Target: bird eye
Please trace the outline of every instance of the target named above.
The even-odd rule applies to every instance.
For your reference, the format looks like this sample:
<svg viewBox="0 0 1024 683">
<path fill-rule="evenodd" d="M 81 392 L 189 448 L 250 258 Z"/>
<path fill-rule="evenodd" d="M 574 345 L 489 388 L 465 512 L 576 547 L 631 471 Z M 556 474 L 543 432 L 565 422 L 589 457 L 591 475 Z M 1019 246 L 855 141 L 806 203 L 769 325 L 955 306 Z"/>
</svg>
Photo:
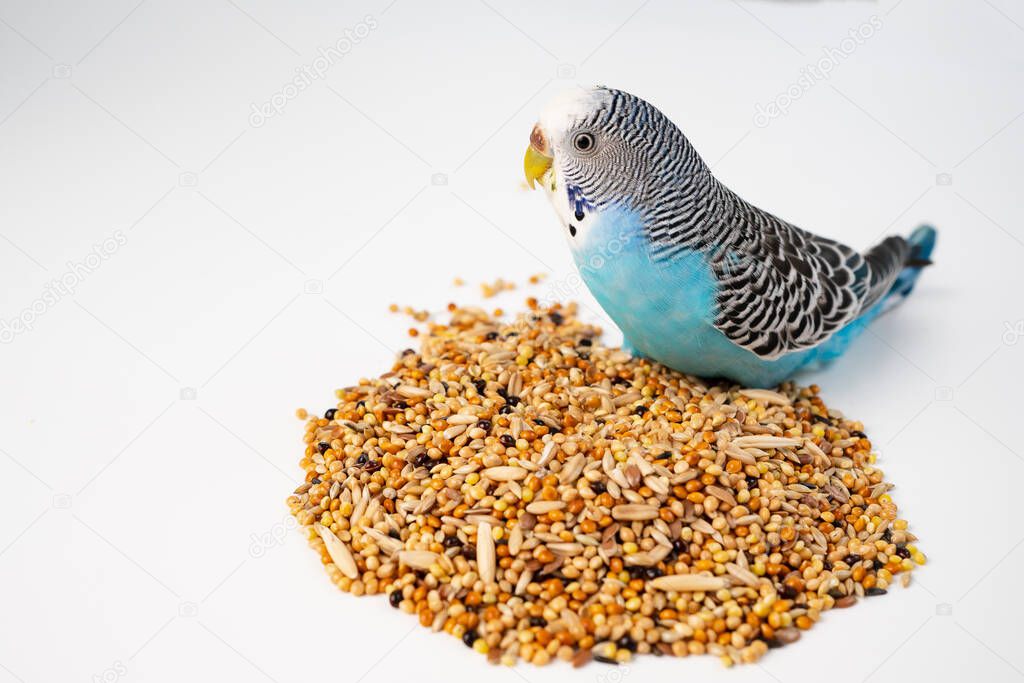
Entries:
<svg viewBox="0 0 1024 683">
<path fill-rule="evenodd" d="M 576 135 L 573 141 L 574 147 L 579 151 L 585 152 L 593 149 L 595 142 L 594 136 L 592 134 L 585 132 L 581 132 Z"/>
</svg>

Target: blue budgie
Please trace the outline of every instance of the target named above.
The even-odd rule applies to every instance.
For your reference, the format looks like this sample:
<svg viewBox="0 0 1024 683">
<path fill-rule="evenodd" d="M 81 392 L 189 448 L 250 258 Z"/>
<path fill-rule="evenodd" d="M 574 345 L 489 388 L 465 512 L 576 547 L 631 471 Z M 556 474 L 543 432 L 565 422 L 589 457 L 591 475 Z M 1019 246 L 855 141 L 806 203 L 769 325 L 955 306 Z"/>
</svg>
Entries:
<svg viewBox="0 0 1024 683">
<path fill-rule="evenodd" d="M 654 106 L 629 93 L 602 87 L 570 90 L 547 106 L 533 130 L 524 163 L 527 181 L 545 189 L 566 231 L 576 263 L 587 286 L 624 334 L 627 349 L 684 372 L 707 377 L 723 377 L 755 387 L 773 387 L 799 369 L 819 366 L 840 356 L 872 319 L 909 295 L 922 268 L 929 264 L 937 231 L 922 225 L 907 238 L 892 235 L 862 254 L 843 244 L 802 230 L 745 201 L 717 180 L 681 131 Z"/>
</svg>

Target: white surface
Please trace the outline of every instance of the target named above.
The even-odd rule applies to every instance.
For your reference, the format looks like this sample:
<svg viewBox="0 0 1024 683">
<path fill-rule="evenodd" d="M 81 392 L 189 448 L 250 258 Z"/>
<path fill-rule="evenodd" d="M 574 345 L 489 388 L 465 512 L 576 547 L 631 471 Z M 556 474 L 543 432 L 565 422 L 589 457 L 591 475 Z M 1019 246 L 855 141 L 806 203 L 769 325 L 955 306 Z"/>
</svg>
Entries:
<svg viewBox="0 0 1024 683">
<path fill-rule="evenodd" d="M 412 0 L 355 3 L 168 0 L 77 3 L 2 0 L 0 12 L 0 320 L 15 318 L 93 248 L 119 231 L 126 241 L 68 295 L 42 305 L 33 328 L 0 347 L 0 683 L 11 681 L 399 680 L 413 675 L 438 680 L 696 680 L 776 681 L 1017 680 L 1024 667 L 1018 629 L 1024 554 L 1017 499 L 1024 470 L 1017 430 L 1024 333 L 1021 185 L 1024 173 L 1024 10 L 1018 2 L 886 1 L 621 3 L 462 2 L 431 10 Z M 573 81 L 611 84 L 648 97 L 678 122 L 724 181 L 751 200 L 801 225 L 865 248 L 881 235 L 931 220 L 941 231 L 936 261 L 907 305 L 877 323 L 838 366 L 814 376 L 829 403 L 864 421 L 929 561 L 912 588 L 827 616 L 798 646 L 771 653 L 760 665 L 725 672 L 714 659 L 642 659 L 625 669 L 491 668 L 451 637 L 430 634 L 377 599 L 358 599 L 336 592 L 288 521 L 283 500 L 299 480 L 301 424 L 291 414 L 300 405 L 319 411 L 331 405 L 333 389 L 387 368 L 392 351 L 408 345 L 406 320 L 386 313 L 390 302 L 437 309 L 449 300 L 472 301 L 480 280 L 502 276 L 523 283 L 534 271 L 553 273 L 538 295 L 577 296 L 568 251 L 546 200 L 522 188 L 521 153 L 544 101 Z M 259 128 L 250 126 L 250 113 L 368 14 L 378 25 L 342 59 Z M 811 79 L 785 115 L 755 126 L 754 114 L 874 14 L 881 25 L 821 80 Z M 516 310 L 527 293 L 521 290 L 495 303 Z M 575 77 L 559 79 L 558 65 L 573 65 Z M 433 173 L 447 173 L 448 186 L 432 186 Z M 303 293 L 312 281 L 324 282 L 323 293 Z M 196 400 L 178 399 L 185 387 L 197 389 Z M 454 289 L 453 274 L 475 285 Z"/>
</svg>

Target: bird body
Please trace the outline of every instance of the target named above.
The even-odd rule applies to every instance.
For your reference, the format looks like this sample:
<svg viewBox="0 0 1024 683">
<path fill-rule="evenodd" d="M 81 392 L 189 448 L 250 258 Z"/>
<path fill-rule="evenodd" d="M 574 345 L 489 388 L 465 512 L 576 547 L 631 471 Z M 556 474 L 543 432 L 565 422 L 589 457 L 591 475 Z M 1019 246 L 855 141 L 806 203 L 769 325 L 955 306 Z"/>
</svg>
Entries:
<svg viewBox="0 0 1024 683">
<path fill-rule="evenodd" d="M 837 242 L 808 233 L 746 202 L 715 179 L 682 133 L 652 105 L 621 91 L 596 88 L 570 93 L 547 108 L 531 139 L 526 161 L 527 179 L 541 181 L 565 227 L 574 258 L 590 291 L 623 332 L 627 348 L 682 371 L 708 377 L 725 377 L 753 386 L 774 386 L 798 370 L 824 364 L 840 356 L 872 319 L 909 293 L 935 242 L 935 230 L 922 226 L 908 240 L 891 236 L 863 255 Z"/>
</svg>

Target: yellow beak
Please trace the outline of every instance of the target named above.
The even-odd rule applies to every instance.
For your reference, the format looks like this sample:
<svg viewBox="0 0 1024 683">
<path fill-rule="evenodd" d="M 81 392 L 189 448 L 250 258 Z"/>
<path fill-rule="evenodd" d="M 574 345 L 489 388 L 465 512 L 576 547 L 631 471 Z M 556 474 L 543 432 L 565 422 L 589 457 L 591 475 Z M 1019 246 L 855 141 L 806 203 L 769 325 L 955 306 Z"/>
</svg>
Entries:
<svg viewBox="0 0 1024 683">
<path fill-rule="evenodd" d="M 527 148 L 524 160 L 524 170 L 527 181 L 531 188 L 535 188 L 535 181 L 540 180 L 543 176 L 551 167 L 553 162 L 553 158 L 538 151 L 531 145 Z"/>
</svg>

